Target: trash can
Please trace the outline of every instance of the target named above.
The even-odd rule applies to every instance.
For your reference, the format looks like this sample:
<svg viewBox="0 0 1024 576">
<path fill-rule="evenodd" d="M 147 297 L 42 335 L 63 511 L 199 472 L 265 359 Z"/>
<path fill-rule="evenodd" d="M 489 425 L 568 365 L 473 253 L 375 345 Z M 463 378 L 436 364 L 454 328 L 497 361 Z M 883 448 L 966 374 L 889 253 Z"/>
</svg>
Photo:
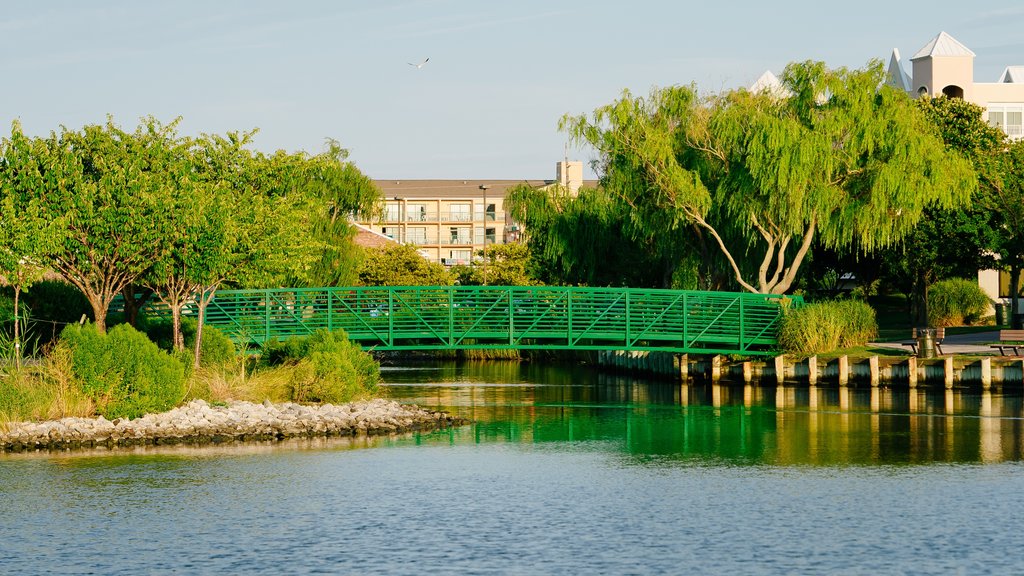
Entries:
<svg viewBox="0 0 1024 576">
<path fill-rule="evenodd" d="M 995 319 L 996 325 L 1001 326 L 1009 325 L 1011 320 L 1010 311 L 1010 304 L 999 302 L 995 304 Z"/>
<path fill-rule="evenodd" d="M 935 358 L 937 356 L 935 342 L 936 330 L 933 328 L 917 328 L 918 357 L 925 359 Z"/>
</svg>

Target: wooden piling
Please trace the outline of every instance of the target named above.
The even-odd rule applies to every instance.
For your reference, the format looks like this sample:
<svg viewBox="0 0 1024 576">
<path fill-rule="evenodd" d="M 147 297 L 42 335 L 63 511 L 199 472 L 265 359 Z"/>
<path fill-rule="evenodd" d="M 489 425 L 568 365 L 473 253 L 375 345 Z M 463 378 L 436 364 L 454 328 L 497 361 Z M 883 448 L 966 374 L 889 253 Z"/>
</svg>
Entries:
<svg viewBox="0 0 1024 576">
<path fill-rule="evenodd" d="M 752 380 L 753 370 L 751 361 L 743 361 L 742 364 L 742 372 L 743 382 L 746 384 L 750 384 Z"/>
<path fill-rule="evenodd" d="M 777 386 L 781 386 L 784 384 L 785 376 L 785 356 L 778 356 L 774 358 L 774 362 L 775 378 Z"/>
<path fill-rule="evenodd" d="M 992 386 L 992 375 L 991 358 L 982 358 L 980 361 L 981 383 L 983 390 L 990 390 Z"/>
<path fill-rule="evenodd" d="M 918 386 L 918 366 L 916 357 L 911 356 L 907 359 L 908 381 L 909 388 L 914 389 Z"/>
<path fill-rule="evenodd" d="M 849 363 L 848 356 L 842 355 L 837 358 L 838 370 L 838 380 L 839 386 L 847 386 L 849 381 Z"/>
<path fill-rule="evenodd" d="M 879 357 L 876 355 L 868 358 L 870 386 L 874 387 L 878 387 L 880 383 Z"/>
<path fill-rule="evenodd" d="M 722 355 L 714 355 L 711 359 L 711 380 L 713 384 L 717 384 L 721 378 L 722 368 Z"/>
<path fill-rule="evenodd" d="M 953 389 L 954 375 L 953 356 L 947 356 L 943 359 L 944 367 L 944 383 L 946 389 Z"/>
<path fill-rule="evenodd" d="M 678 360 L 678 370 L 679 378 L 684 382 L 688 380 L 689 376 L 689 363 L 688 354 L 678 354 L 674 357 Z"/>
<path fill-rule="evenodd" d="M 809 386 L 816 386 L 818 381 L 818 375 L 817 356 L 811 356 L 807 358 L 808 372 L 808 382 Z"/>
</svg>

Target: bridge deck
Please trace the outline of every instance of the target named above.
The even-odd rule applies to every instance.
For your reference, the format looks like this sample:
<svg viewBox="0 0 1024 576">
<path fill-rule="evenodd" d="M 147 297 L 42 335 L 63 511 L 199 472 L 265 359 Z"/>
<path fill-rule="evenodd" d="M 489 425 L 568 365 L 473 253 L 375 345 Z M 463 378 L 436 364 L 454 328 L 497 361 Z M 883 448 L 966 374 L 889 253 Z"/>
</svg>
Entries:
<svg viewBox="0 0 1024 576">
<path fill-rule="evenodd" d="M 350 338 L 368 348 L 383 350 L 500 349 L 658 350 L 693 353 L 766 354 L 775 351 L 778 322 L 785 304 L 793 298 L 743 293 L 617 288 L 456 286 L 452 287 L 360 287 L 246 290 L 220 290 L 207 309 L 206 324 L 218 327 L 240 344 L 261 344 L 268 340 L 309 334 L 318 329 L 344 329 Z"/>
</svg>

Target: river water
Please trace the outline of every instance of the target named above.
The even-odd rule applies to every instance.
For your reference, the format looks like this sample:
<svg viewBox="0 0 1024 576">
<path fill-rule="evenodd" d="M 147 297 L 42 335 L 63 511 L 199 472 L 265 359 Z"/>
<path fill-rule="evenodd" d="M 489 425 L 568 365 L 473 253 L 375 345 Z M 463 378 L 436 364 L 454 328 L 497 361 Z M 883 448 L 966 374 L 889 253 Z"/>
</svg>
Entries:
<svg viewBox="0 0 1024 576">
<path fill-rule="evenodd" d="M 680 385 L 598 374 L 586 368 L 493 362 L 386 368 L 384 374 L 391 397 L 454 412 L 476 421 L 465 428 L 394 438 L 306 440 L 213 447 L 186 447 L 0 456 L 0 574 L 425 574 L 686 574 L 690 573 L 785 574 L 1024 574 L 1024 538 L 1019 520 L 1024 509 L 1024 410 L 1020 392 L 1000 393 L 819 388 Z"/>
</svg>

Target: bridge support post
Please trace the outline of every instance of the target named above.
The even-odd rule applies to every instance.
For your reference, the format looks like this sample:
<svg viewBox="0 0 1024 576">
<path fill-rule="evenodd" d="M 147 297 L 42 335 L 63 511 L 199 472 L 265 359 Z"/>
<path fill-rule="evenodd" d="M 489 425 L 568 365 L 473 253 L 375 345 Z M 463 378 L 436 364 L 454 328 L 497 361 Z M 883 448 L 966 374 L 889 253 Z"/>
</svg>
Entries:
<svg viewBox="0 0 1024 576">
<path fill-rule="evenodd" d="M 712 383 L 717 383 L 721 379 L 722 365 L 722 355 L 714 355 L 711 359 L 711 377 Z"/>
<path fill-rule="evenodd" d="M 992 375 L 991 358 L 982 358 L 980 362 L 981 382 L 983 390 L 991 390 L 992 386 Z"/>
<path fill-rule="evenodd" d="M 774 357 L 774 370 L 776 383 L 779 387 L 784 384 L 785 376 L 785 355 L 781 356 Z"/>
<path fill-rule="evenodd" d="M 842 355 L 837 358 L 838 378 L 839 386 L 844 387 L 848 385 L 849 381 L 849 361 L 848 356 Z"/>
<path fill-rule="evenodd" d="M 743 361 L 742 364 L 742 368 L 743 380 L 745 384 L 750 384 L 752 380 L 752 361 Z"/>
<path fill-rule="evenodd" d="M 689 363 L 688 354 L 676 354 L 674 357 L 676 364 L 677 372 L 681 381 L 686 382 L 689 377 Z"/>
</svg>

